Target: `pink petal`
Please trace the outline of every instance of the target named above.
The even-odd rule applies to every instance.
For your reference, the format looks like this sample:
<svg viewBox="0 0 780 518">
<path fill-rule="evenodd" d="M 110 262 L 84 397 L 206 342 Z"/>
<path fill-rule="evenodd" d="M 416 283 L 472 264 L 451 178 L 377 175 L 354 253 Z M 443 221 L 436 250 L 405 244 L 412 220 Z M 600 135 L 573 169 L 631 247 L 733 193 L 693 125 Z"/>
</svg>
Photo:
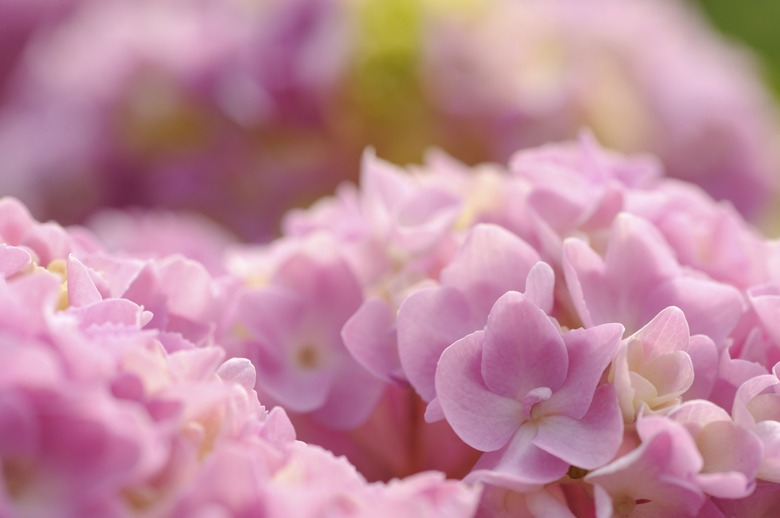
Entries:
<svg viewBox="0 0 780 518">
<path fill-rule="evenodd" d="M 519 402 L 493 393 L 486 387 L 481 374 L 483 340 L 485 333 L 480 330 L 456 342 L 445 350 L 440 359 L 435 378 L 436 393 L 447 420 L 455 431 L 467 444 L 481 451 L 494 451 L 504 446 L 520 426 L 522 409 Z"/>
<path fill-rule="evenodd" d="M 364 423 L 368 418 L 382 395 L 385 384 L 358 365 L 351 357 L 342 358 L 339 367 L 335 369 L 326 399 L 314 414 L 317 419 L 329 426 L 336 429 L 347 430 L 355 428 Z"/>
<path fill-rule="evenodd" d="M 257 383 L 259 388 L 266 392 L 288 410 L 296 412 L 310 412 L 321 407 L 327 399 L 333 379 L 333 375 L 331 371 L 321 369 L 313 370 L 305 370 L 287 366 L 279 366 L 270 361 L 264 359 L 264 351 L 257 351 L 257 358 L 255 362 L 257 369 Z"/>
<path fill-rule="evenodd" d="M 635 340 L 641 343 L 645 359 L 680 350 L 687 350 L 690 336 L 688 324 L 683 311 L 673 305 L 662 310 L 646 325 L 631 336 L 628 340 Z"/>
<path fill-rule="evenodd" d="M 701 491 L 690 481 L 678 478 L 666 472 L 666 468 L 673 453 L 672 437 L 665 433 L 659 433 L 636 449 L 606 466 L 595 471 L 586 476 L 585 481 L 591 483 L 607 492 L 612 497 L 629 497 L 633 499 L 650 500 L 645 504 L 638 505 L 635 512 L 640 516 L 695 516 L 705 499 Z M 612 516 L 612 514 L 603 514 L 602 504 L 612 506 L 612 502 L 600 497 L 598 516 Z M 640 514 L 644 506 L 655 514 Z"/>
<path fill-rule="evenodd" d="M 672 251 L 656 227 L 644 219 L 622 212 L 614 222 L 609 239 L 609 244 L 604 261 L 608 278 L 612 282 L 620 284 L 620 292 L 628 297 L 649 293 L 660 281 L 680 274 L 680 268 L 675 259 Z"/>
<path fill-rule="evenodd" d="M 289 289 L 304 301 L 307 309 L 304 315 L 308 326 L 317 331 L 325 341 L 341 343 L 341 330 L 344 324 L 357 310 L 363 302 L 362 289 L 356 277 L 333 243 L 326 241 L 317 244 L 317 253 L 307 250 L 296 254 L 284 261 L 274 276 L 272 283 Z"/>
<path fill-rule="evenodd" d="M 399 202 L 407 197 L 412 191 L 412 186 L 403 169 L 377 158 L 373 149 L 367 149 L 363 154 L 361 162 L 361 174 L 360 179 L 361 191 L 363 195 L 361 208 L 375 224 L 386 224 L 389 213 Z"/>
<path fill-rule="evenodd" d="M 128 300 L 124 299 L 107 299 L 89 305 L 67 310 L 78 318 L 80 326 L 84 328 L 103 325 L 125 326 L 140 329 L 144 315 L 143 308 Z"/>
<path fill-rule="evenodd" d="M 75 307 L 88 305 L 104 300 L 102 296 L 91 276 L 86 266 L 71 254 L 68 258 L 67 271 L 67 279 L 68 301 L 70 305 Z"/>
<path fill-rule="evenodd" d="M 29 252 L 21 248 L 0 244 L 0 277 L 6 278 L 14 274 L 19 272 L 32 262 L 32 257 Z"/>
<path fill-rule="evenodd" d="M 688 352 L 692 362 L 694 371 L 693 385 L 683 394 L 684 399 L 689 400 L 708 398 L 716 381 L 718 373 L 718 364 L 719 360 L 717 347 L 710 337 L 703 335 L 695 335 L 690 338 Z"/>
<path fill-rule="evenodd" d="M 575 419 L 580 419 L 588 411 L 596 388 L 603 373 L 615 357 L 623 332 L 623 326 L 619 324 L 606 324 L 592 328 L 572 330 L 562 336 L 568 352 L 569 364 L 569 371 L 565 382 L 544 405 L 545 412 L 552 414 L 562 414 Z"/>
<path fill-rule="evenodd" d="M 248 391 L 254 390 L 256 381 L 256 371 L 254 365 L 247 358 L 231 358 L 226 361 L 217 369 L 216 373 L 223 381 L 235 383 L 243 387 Z"/>
<path fill-rule="evenodd" d="M 295 331 L 301 326 L 304 311 L 303 302 L 290 291 L 273 287 L 260 290 L 253 290 L 242 294 L 238 308 L 238 316 L 240 324 L 246 327 L 252 336 L 253 342 L 267 348 L 266 354 L 272 357 L 282 358 L 295 336 Z"/>
<path fill-rule="evenodd" d="M 709 336 L 717 344 L 721 344 L 734 328 L 743 311 L 743 304 L 741 294 L 732 286 L 705 279 L 682 277 L 677 277 L 661 283 L 653 290 L 646 292 L 645 314 L 670 305 L 678 306 L 684 313 L 692 334 L 703 334 Z"/>
<path fill-rule="evenodd" d="M 547 387 L 555 391 L 564 383 L 568 369 L 568 355 L 559 330 L 546 314 L 523 295 L 516 292 L 509 292 L 498 300 L 491 311 L 486 328 L 483 356 L 482 375 L 486 385 L 494 392 L 503 396 L 520 400 L 530 391 L 539 387 Z"/>
<path fill-rule="evenodd" d="M 436 370 L 436 365 L 443 351 L 454 342 L 482 327 L 473 314 L 469 302 L 458 289 L 442 287 L 420 291 L 408 297 L 400 306 L 397 319 L 398 349 L 401 364 L 408 380 L 424 400 L 429 401 L 435 396 L 434 378 Z"/>
<path fill-rule="evenodd" d="M 705 491 L 714 496 L 724 498 L 744 498 L 753 490 L 753 483 L 761 463 L 763 451 L 762 443 L 756 435 L 728 420 L 711 422 L 703 427 L 696 438 L 696 443 L 705 463 L 698 481 Z"/>
<path fill-rule="evenodd" d="M 624 200 L 623 187 L 615 181 L 605 186 L 599 197 L 598 201 L 589 207 L 589 211 L 581 215 L 579 227 L 586 231 L 592 231 L 604 228 L 608 228 L 623 208 Z"/>
<path fill-rule="evenodd" d="M 498 451 L 484 454 L 473 471 L 463 480 L 472 484 L 477 481 L 510 489 L 521 492 L 526 492 L 563 477 L 570 466 L 567 463 L 537 447 L 533 442 L 536 429 L 535 425 L 525 425 L 519 429 L 507 446 Z"/>
<path fill-rule="evenodd" d="M 481 224 L 474 227 L 468 234 L 464 243 L 452 261 L 441 273 L 441 284 L 460 289 L 470 299 L 473 306 L 483 310 L 486 316 L 496 300 L 507 291 L 523 291 L 527 275 L 539 259 L 538 253 L 520 238 L 499 226 L 490 224 Z"/>
<path fill-rule="evenodd" d="M 395 226 L 392 226 L 392 238 L 400 248 L 411 253 L 420 253 L 428 249 L 447 233 L 459 216 L 461 208 L 461 200 L 449 193 L 439 188 L 424 188 L 411 198 L 397 207 Z"/>
<path fill-rule="evenodd" d="M 770 387 L 777 385 L 780 381 L 775 375 L 766 374 L 765 375 L 755 376 L 746 381 L 738 389 L 734 401 L 732 410 L 732 414 L 736 423 L 749 429 L 754 428 L 756 421 L 750 411 L 748 406 L 753 398 L 754 398 Z"/>
<path fill-rule="evenodd" d="M 532 442 L 538 447 L 570 464 L 586 469 L 593 469 L 605 465 L 617 452 L 622 440 L 623 430 L 623 422 L 613 385 L 603 385 L 596 390 L 591 406 L 580 421 L 563 415 L 546 415 L 539 420 L 539 432 Z"/>
<path fill-rule="evenodd" d="M 392 382 L 402 382 L 405 378 L 401 365 L 399 357 L 394 316 L 385 302 L 377 299 L 372 299 L 364 302 L 354 315 L 346 322 L 341 332 L 342 339 L 346 347 L 359 364 L 378 378 Z"/>
<path fill-rule="evenodd" d="M 780 484 L 780 424 L 776 421 L 760 421 L 753 430 L 761 441 L 763 448 L 763 458 L 757 475 L 762 479 Z"/>
<path fill-rule="evenodd" d="M 554 295 L 555 275 L 551 266 L 546 263 L 540 261 L 533 266 L 526 277 L 524 293 L 529 300 L 547 314 L 551 314 L 553 309 L 554 301 Z"/>
<path fill-rule="evenodd" d="M 697 482 L 700 488 L 707 494 L 717 498 L 737 499 L 746 497 L 753 493 L 755 486 L 755 478 L 747 478 L 744 474 L 737 472 L 720 472 L 709 474 L 701 474 L 697 476 Z"/>
<path fill-rule="evenodd" d="M 581 239 L 569 238 L 564 241 L 563 248 L 563 267 L 566 284 L 573 304 L 584 326 L 591 327 L 595 324 L 594 314 L 599 317 L 609 312 L 610 301 L 612 297 L 610 288 L 606 283 L 604 273 L 604 265 L 602 259 Z"/>
<path fill-rule="evenodd" d="M 167 300 L 167 305 L 171 313 L 193 320 L 203 319 L 213 308 L 212 279 L 205 267 L 196 261 L 177 256 L 173 256 L 161 265 L 159 272 L 161 290 L 165 293 Z"/>
</svg>

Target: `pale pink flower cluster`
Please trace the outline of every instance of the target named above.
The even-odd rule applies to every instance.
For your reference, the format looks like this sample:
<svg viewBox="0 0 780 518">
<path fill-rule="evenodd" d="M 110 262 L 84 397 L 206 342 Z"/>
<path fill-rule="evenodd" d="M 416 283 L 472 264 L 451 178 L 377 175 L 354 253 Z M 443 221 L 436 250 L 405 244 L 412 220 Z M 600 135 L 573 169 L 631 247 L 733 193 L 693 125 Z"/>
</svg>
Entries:
<svg viewBox="0 0 780 518">
<path fill-rule="evenodd" d="M 661 158 L 668 175 L 693 181 L 717 198 L 729 199 L 746 215 L 753 218 L 774 194 L 780 166 L 771 144 L 779 134 L 771 100 L 749 55 L 714 34 L 699 15 L 675 0 L 461 0 L 457 2 L 387 0 L 0 0 L 0 192 L 21 198 L 36 214 L 69 223 L 80 222 L 100 207 L 133 205 L 195 210 L 216 219 L 247 239 L 262 240 L 277 234 L 279 217 L 292 205 L 303 206 L 328 193 L 344 178 L 357 179 L 359 155 L 367 144 L 395 162 L 417 161 L 431 144 L 467 162 L 506 161 L 514 150 L 575 137 L 582 127 L 590 127 L 606 146 L 626 152 L 652 152 Z"/>
<path fill-rule="evenodd" d="M 751 228 L 729 203 L 714 201 L 698 188 L 660 175 L 660 165 L 650 157 L 627 157 L 605 151 L 586 133 L 579 141 L 517 152 L 507 167 L 483 166 L 472 170 L 441 154 L 432 154 L 425 165 L 404 170 L 365 153 L 360 188 L 345 184 L 335 196 L 287 215 L 284 236 L 269 245 L 232 250 L 225 263 L 233 278 L 217 338 L 230 355 L 249 358 L 257 367 L 256 389 L 262 397 L 287 409 L 300 438 L 344 454 L 370 479 L 386 479 L 433 468 L 483 489 L 479 512 L 483 516 L 734 516 L 759 516 L 780 501 L 780 366 L 780 247 Z"/>
<path fill-rule="evenodd" d="M 126 517 L 255 516 L 284 517 L 359 516 L 471 516 L 477 504 L 478 490 L 434 472 L 419 473 L 402 481 L 370 484 L 346 461 L 320 448 L 297 441 L 295 431 L 283 408 L 268 410 L 257 400 L 255 367 L 245 358 L 229 358 L 214 341 L 229 280 L 213 278 L 202 264 L 179 255 L 144 259 L 105 251 L 88 232 L 35 221 L 18 201 L 5 197 L 0 200 L 0 513 L 3 517 Z"/>
</svg>

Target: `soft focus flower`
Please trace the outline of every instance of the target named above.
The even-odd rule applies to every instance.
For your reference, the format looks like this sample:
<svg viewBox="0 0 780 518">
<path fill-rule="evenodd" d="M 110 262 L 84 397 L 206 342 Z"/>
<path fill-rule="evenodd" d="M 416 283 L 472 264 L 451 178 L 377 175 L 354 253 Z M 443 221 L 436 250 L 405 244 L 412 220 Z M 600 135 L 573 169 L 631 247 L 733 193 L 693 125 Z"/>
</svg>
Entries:
<svg viewBox="0 0 780 518">
<path fill-rule="evenodd" d="M 319 419 L 333 426 L 351 428 L 365 421 L 381 394 L 381 383 L 364 370 L 347 351 L 341 338 L 341 330 L 349 317 L 359 308 L 362 298 L 360 285 L 334 245 L 326 240 L 313 239 L 280 258 L 266 286 L 244 291 L 236 302 L 236 320 L 234 326 L 239 328 L 237 341 L 227 338 L 226 347 L 252 359 L 259 371 L 258 388 L 287 409 L 297 412 L 315 412 Z"/>
<path fill-rule="evenodd" d="M 277 234 L 280 217 L 291 205 L 303 206 L 332 190 L 342 179 L 356 179 L 362 148 L 373 145 L 381 155 L 398 162 L 418 161 L 429 146 L 438 146 L 471 164 L 488 160 L 505 162 L 515 150 L 575 136 L 584 127 L 590 127 L 603 143 L 625 152 L 649 151 L 660 158 L 668 175 L 694 182 L 719 199 L 730 199 L 739 211 L 755 217 L 774 193 L 779 165 L 772 144 L 778 132 L 770 97 L 762 86 L 750 56 L 715 35 L 689 6 L 670 0 L 589 0 L 573 4 L 564 0 L 419 1 L 407 0 L 163 0 L 40 0 L 24 2 L 0 1 L 0 192 L 20 197 L 40 216 L 73 224 L 103 207 L 137 205 L 203 212 L 245 237 L 265 240 Z M 651 46 L 636 34 L 665 34 Z"/>
</svg>

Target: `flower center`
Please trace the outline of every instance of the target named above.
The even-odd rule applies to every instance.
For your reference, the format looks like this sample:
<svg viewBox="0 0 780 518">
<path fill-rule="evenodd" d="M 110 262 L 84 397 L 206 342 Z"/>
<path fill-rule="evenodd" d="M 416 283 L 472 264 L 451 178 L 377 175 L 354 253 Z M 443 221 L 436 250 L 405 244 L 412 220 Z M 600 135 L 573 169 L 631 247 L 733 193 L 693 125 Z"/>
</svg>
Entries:
<svg viewBox="0 0 780 518">
<path fill-rule="evenodd" d="M 309 343 L 305 343 L 296 351 L 295 360 L 296 364 L 303 369 L 310 370 L 317 368 L 321 361 L 320 354 L 315 345 Z"/>
<path fill-rule="evenodd" d="M 624 495 L 615 499 L 613 504 L 614 510 L 617 516 L 625 517 L 630 516 L 636 506 L 636 501 L 631 497 L 627 495 Z"/>
<path fill-rule="evenodd" d="M 522 401 L 522 415 L 527 420 L 532 420 L 538 417 L 537 412 L 534 412 L 536 405 L 540 402 L 546 401 L 551 396 L 552 392 L 550 388 L 546 387 L 537 387 L 526 394 Z"/>
</svg>

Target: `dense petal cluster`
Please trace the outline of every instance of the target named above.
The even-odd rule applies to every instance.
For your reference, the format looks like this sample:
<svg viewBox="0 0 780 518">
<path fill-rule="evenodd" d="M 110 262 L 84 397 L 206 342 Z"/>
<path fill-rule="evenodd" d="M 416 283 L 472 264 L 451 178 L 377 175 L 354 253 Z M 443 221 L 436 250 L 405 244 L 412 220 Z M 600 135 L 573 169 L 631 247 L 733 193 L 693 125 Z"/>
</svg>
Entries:
<svg viewBox="0 0 780 518">
<path fill-rule="evenodd" d="M 761 237 L 727 202 L 716 202 L 695 187 L 661 176 L 658 162 L 650 158 L 622 156 L 603 150 L 588 133 L 578 141 L 518 152 L 506 168 L 492 165 L 471 169 L 434 152 L 426 164 L 404 170 L 376 158 L 370 150 L 364 157 L 360 187 L 348 185 L 308 209 L 288 213 L 284 236 L 272 243 L 233 250 L 225 263 L 234 283 L 227 297 L 235 308 L 215 337 L 231 355 L 251 357 L 258 367 L 256 390 L 289 409 L 299 437 L 347 455 L 368 478 L 384 479 L 433 468 L 483 488 L 478 515 L 544 516 L 552 508 L 561 516 L 731 516 L 735 509 L 751 514 L 780 499 L 777 474 L 778 392 L 778 243 Z"/>
<path fill-rule="evenodd" d="M 420 473 L 408 480 L 371 484 L 345 460 L 317 447 L 296 441 L 295 429 L 282 408 L 265 409 L 255 392 L 256 372 L 267 375 L 260 361 L 257 368 L 246 358 L 230 358 L 214 340 L 225 313 L 224 303 L 233 281 L 212 277 L 202 264 L 182 256 L 142 258 L 107 251 L 85 230 L 65 229 L 53 223 L 38 224 L 18 201 L 5 197 L 0 200 L 0 456 L 0 515 L 9 517 L 240 516 L 471 516 L 477 504 L 478 490 L 434 472 Z M 312 277 L 326 274 L 322 270 L 312 269 Z M 289 290 L 299 295 L 300 283 Z M 340 325 L 336 317 L 329 327 Z M 271 337 L 272 327 L 263 329 Z"/>
<path fill-rule="evenodd" d="M 605 145 L 626 152 L 650 151 L 660 157 L 669 175 L 697 183 L 718 199 L 730 199 L 740 212 L 754 216 L 771 196 L 779 163 L 771 145 L 778 132 L 769 98 L 748 55 L 716 36 L 694 12 L 675 0 L 582 0 L 462 0 L 454 3 L 437 0 L 44 0 L 27 2 L 1 0 L 0 13 L 0 192 L 20 198 L 41 215 L 69 223 L 78 222 L 99 207 L 137 205 L 196 210 L 220 221 L 244 237 L 263 240 L 275 234 L 281 213 L 330 192 L 341 179 L 357 179 L 359 155 L 368 144 L 395 162 L 416 161 L 433 144 L 469 163 L 507 160 L 516 149 L 574 137 L 582 127 L 590 127 Z M 651 46 L 637 34 L 664 34 Z"/>
</svg>

